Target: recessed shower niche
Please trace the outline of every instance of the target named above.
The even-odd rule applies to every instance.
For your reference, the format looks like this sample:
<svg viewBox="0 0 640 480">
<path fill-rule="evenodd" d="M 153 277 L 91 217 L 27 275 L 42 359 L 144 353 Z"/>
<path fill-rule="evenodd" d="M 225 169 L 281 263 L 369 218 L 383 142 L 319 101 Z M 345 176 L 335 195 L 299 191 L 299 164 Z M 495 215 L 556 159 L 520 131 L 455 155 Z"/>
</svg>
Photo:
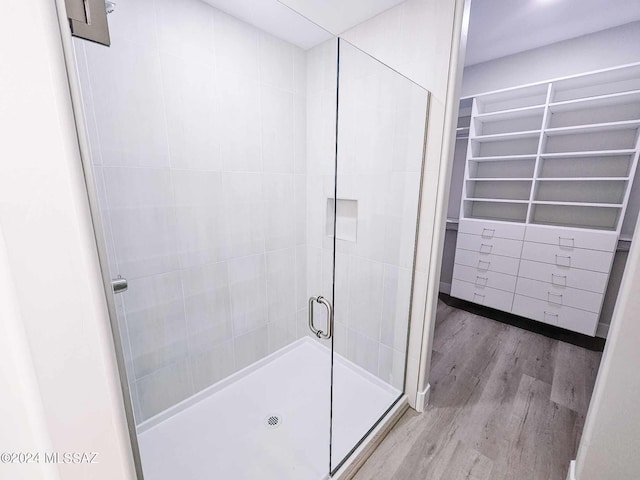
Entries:
<svg viewBox="0 0 640 480">
<path fill-rule="evenodd" d="M 335 198 L 328 198 L 326 212 L 326 236 L 333 236 L 334 224 L 336 231 L 336 239 L 352 242 L 357 242 L 358 211 L 358 200 L 342 199 L 338 198 L 336 203 Z"/>
</svg>

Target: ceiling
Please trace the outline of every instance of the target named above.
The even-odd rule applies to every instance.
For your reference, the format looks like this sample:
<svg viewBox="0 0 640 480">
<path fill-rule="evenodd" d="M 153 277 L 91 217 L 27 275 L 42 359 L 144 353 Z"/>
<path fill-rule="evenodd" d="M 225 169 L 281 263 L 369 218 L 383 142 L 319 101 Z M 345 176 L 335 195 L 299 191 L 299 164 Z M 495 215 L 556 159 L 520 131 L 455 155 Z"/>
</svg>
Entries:
<svg viewBox="0 0 640 480">
<path fill-rule="evenodd" d="M 351 28 L 404 1 L 404 0 L 220 0 L 204 0 L 205 2 L 226 13 L 273 35 L 298 46 L 304 49 L 310 48 L 326 40 Z"/>
<path fill-rule="evenodd" d="M 466 66 L 471 65 L 532 49 L 635 21 L 640 19 L 640 0 L 472 0 L 466 59 Z"/>
</svg>

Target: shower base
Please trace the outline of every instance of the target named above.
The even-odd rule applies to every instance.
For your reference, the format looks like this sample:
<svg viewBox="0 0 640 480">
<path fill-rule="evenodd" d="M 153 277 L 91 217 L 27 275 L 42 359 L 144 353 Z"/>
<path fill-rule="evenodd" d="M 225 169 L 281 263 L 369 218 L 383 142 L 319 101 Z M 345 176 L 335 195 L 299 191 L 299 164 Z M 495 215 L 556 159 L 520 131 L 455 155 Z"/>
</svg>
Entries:
<svg viewBox="0 0 640 480">
<path fill-rule="evenodd" d="M 330 350 L 306 336 L 142 424 L 137 430 L 144 474 L 146 480 L 192 480 L 215 479 L 244 480 L 318 480 L 328 478 L 330 433 Z M 332 464 L 334 468 L 402 393 L 336 353 L 334 357 Z"/>
</svg>

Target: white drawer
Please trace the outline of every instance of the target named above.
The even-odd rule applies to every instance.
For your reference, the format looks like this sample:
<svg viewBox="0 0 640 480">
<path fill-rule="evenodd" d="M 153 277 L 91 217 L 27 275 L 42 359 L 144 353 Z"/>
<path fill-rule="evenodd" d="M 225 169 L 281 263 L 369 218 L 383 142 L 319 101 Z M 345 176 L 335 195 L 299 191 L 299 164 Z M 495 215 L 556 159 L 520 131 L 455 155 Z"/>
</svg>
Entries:
<svg viewBox="0 0 640 480">
<path fill-rule="evenodd" d="M 576 248 L 568 251 L 554 245 L 529 242 L 525 241 L 522 250 L 522 259 L 536 261 L 564 267 L 569 267 L 601 272 L 608 274 L 610 270 L 613 258 L 613 253 L 594 250 L 580 249 Z"/>
<path fill-rule="evenodd" d="M 513 313 L 525 317 L 591 336 L 595 335 L 598 322 L 598 314 L 587 312 L 566 306 L 550 305 L 543 301 L 515 294 L 513 305 Z"/>
<path fill-rule="evenodd" d="M 614 232 L 601 232 L 597 231 L 569 229 L 560 227 L 551 227 L 535 225 L 527 225 L 524 240 L 528 241 L 553 245 L 561 247 L 567 250 L 578 248 L 597 250 L 609 252 L 615 252 L 617 245 L 617 234 Z"/>
<path fill-rule="evenodd" d="M 453 278 L 451 292 L 452 296 L 490 307 L 509 312 L 512 304 L 514 294 L 512 293 L 487 287 L 482 288 L 478 287 L 471 283 L 455 279 Z"/>
<path fill-rule="evenodd" d="M 486 239 L 478 235 L 467 234 L 463 233 L 458 233 L 457 242 L 457 248 L 481 253 L 486 255 L 490 254 L 506 256 L 516 258 L 520 258 L 523 242 L 519 240 L 515 240 L 499 238 Z"/>
<path fill-rule="evenodd" d="M 515 292 L 516 281 L 517 277 L 516 276 L 495 272 L 483 271 L 476 268 L 457 264 L 454 266 L 453 277 L 455 279 L 469 282 L 479 287 L 488 287 L 511 292 Z"/>
<path fill-rule="evenodd" d="M 458 227 L 458 232 L 479 235 L 485 238 L 502 238 L 520 240 L 524 239 L 525 231 L 525 225 L 523 224 L 506 223 L 492 222 L 481 220 L 460 219 Z"/>
<path fill-rule="evenodd" d="M 526 260 L 521 260 L 518 275 L 520 277 L 546 282 L 557 286 L 575 288 L 598 293 L 605 293 L 608 281 L 608 275 L 604 273 L 578 269 L 574 268 L 561 267 L 554 265 Z"/>
<path fill-rule="evenodd" d="M 518 277 L 516 289 L 517 294 L 528 296 L 542 300 L 551 305 L 564 305 L 596 313 L 600 312 L 603 298 L 602 294 L 566 287 L 560 287 L 544 282 Z"/>
<path fill-rule="evenodd" d="M 520 262 L 518 258 L 508 257 L 498 255 L 482 254 L 468 250 L 457 249 L 455 256 L 455 263 L 458 264 L 477 268 L 480 271 L 492 271 L 516 276 L 518 273 L 518 268 Z"/>
</svg>

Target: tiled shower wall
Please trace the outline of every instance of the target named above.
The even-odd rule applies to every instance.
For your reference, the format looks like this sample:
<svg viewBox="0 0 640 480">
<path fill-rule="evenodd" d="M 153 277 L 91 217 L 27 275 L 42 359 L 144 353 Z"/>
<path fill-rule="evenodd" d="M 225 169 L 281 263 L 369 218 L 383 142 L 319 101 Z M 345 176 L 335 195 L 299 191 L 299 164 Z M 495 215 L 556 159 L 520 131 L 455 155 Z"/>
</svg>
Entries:
<svg viewBox="0 0 640 480">
<path fill-rule="evenodd" d="M 403 386 L 412 276 L 428 95 L 426 91 L 346 42 L 341 40 L 338 130 L 337 199 L 349 201 L 352 209 L 357 203 L 355 238 L 341 231 L 342 220 L 353 223 L 352 211 L 344 220 L 338 215 L 335 268 L 335 291 L 334 306 L 336 327 L 334 339 L 336 351 L 398 389 Z M 327 201 L 334 198 L 335 109 L 331 108 L 335 103 L 335 57 L 335 43 L 326 43 L 308 52 L 307 125 L 308 157 L 307 197 L 308 225 L 308 286 L 310 295 L 322 294 L 330 298 L 333 269 L 333 240 L 327 227 Z M 320 72 L 326 72 L 325 80 L 319 82 Z"/>
<path fill-rule="evenodd" d="M 306 75 L 305 52 L 230 17 L 197 0 L 140 0 L 119 3 L 115 12 L 109 16 L 112 48 L 75 40 L 92 157 L 108 249 L 110 272 L 129 279 L 129 291 L 115 297 L 137 423 L 145 420 L 297 338 L 296 317 L 306 295 L 306 186 L 305 169 Z"/>
</svg>

